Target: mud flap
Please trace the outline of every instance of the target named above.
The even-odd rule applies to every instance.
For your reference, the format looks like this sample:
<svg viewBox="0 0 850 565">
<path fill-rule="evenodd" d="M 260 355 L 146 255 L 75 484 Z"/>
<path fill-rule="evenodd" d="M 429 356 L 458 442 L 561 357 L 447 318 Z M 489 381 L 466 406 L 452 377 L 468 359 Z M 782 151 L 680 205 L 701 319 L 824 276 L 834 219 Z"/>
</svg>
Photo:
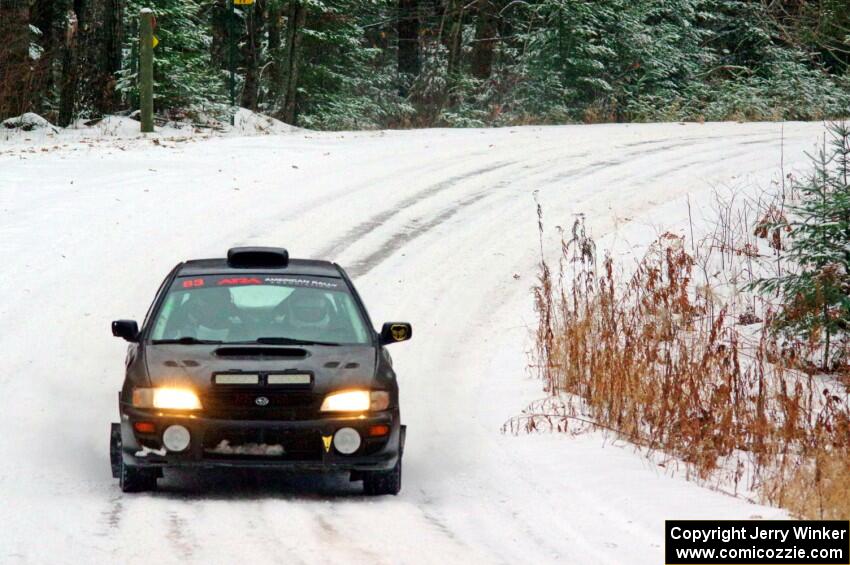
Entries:
<svg viewBox="0 0 850 565">
<path fill-rule="evenodd" d="M 405 442 L 406 436 L 406 425 L 401 425 L 400 431 L 399 442 L 399 459 L 403 456 Z M 363 480 L 365 472 L 361 471 L 351 471 L 349 477 L 349 481 L 352 482 Z"/>
<path fill-rule="evenodd" d="M 110 448 L 110 460 L 112 476 L 114 478 L 119 478 L 121 471 L 121 463 L 122 457 L 121 450 L 122 446 L 121 433 L 121 425 L 118 423 L 111 423 Z"/>
</svg>

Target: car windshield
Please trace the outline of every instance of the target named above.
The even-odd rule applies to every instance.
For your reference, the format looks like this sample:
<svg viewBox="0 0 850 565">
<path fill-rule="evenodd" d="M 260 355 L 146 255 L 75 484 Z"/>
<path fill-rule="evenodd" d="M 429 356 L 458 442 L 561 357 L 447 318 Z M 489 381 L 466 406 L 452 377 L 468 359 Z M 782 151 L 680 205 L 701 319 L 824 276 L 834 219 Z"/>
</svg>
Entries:
<svg viewBox="0 0 850 565">
<path fill-rule="evenodd" d="M 156 316 L 150 338 L 155 342 L 202 343 L 337 344 L 369 344 L 369 333 L 363 318 L 344 281 L 336 278 L 240 274 L 235 276 L 178 277 L 172 285 Z"/>
</svg>

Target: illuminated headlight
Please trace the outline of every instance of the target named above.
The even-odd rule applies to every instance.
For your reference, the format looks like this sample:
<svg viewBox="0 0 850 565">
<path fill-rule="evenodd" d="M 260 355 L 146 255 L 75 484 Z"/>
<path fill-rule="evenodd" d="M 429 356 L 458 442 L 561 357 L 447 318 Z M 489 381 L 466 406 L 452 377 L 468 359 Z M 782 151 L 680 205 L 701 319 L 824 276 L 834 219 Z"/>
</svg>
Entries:
<svg viewBox="0 0 850 565">
<path fill-rule="evenodd" d="M 361 444 L 361 438 L 359 433 L 355 429 L 348 427 L 339 429 L 335 434 L 333 442 L 336 450 L 345 455 L 349 455 L 357 451 Z"/>
<path fill-rule="evenodd" d="M 321 407 L 321 412 L 352 412 L 375 411 L 385 410 L 389 405 L 389 393 L 384 391 L 375 391 L 355 390 L 330 394 L 325 397 Z"/>
<path fill-rule="evenodd" d="M 202 408 L 201 402 L 196 394 L 191 390 L 176 388 L 137 388 L 133 390 L 132 403 L 134 407 L 139 408 L 168 409 L 191 410 L 198 410 Z"/>
</svg>

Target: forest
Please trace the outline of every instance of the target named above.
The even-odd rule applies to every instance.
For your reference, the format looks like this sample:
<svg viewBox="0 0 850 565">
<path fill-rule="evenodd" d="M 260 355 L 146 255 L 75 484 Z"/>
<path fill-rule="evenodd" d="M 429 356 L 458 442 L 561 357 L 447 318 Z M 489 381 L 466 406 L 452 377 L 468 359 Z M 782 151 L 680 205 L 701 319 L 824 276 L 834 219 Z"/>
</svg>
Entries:
<svg viewBox="0 0 850 565">
<path fill-rule="evenodd" d="M 242 106 L 303 127 L 328 130 L 421 127 L 462 127 L 534 124 L 693 120 L 804 120 L 834 118 L 850 114 L 850 3 L 845 0 L 253 0 L 151 0 L 0 0 L 0 120 L 32 111 L 61 126 L 110 114 L 132 115 L 138 106 L 139 11 L 148 7 L 156 13 L 155 104 L 158 120 L 186 120 L 201 124 L 225 119 Z"/>
</svg>

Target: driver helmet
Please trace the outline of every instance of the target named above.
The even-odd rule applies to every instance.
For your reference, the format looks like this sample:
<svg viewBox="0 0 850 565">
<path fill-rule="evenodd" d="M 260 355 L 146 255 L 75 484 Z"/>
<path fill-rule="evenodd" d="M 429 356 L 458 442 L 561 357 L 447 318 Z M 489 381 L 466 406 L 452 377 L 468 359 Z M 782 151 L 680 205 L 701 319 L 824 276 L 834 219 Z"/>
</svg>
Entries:
<svg viewBox="0 0 850 565">
<path fill-rule="evenodd" d="M 327 297 L 320 293 L 313 291 L 303 291 L 295 290 L 287 301 L 289 316 L 288 316 L 291 326 L 299 328 L 326 328 L 330 321 L 332 306 Z"/>
<path fill-rule="evenodd" d="M 192 292 L 190 300 L 187 305 L 190 309 L 191 316 L 197 324 L 212 329 L 225 329 L 231 326 L 230 318 L 233 308 L 232 298 L 229 290 L 225 288 L 208 288 Z"/>
</svg>

